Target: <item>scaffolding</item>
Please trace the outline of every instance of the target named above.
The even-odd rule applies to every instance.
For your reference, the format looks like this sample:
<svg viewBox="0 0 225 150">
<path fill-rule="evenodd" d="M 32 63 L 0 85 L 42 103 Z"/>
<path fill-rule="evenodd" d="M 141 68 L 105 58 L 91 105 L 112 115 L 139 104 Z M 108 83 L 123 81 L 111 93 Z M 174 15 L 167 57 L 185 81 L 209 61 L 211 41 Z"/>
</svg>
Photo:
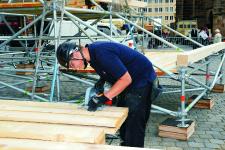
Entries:
<svg viewBox="0 0 225 150">
<path fill-rule="evenodd" d="M 10 76 L 26 80 L 15 84 L 10 84 L 0 79 L 1 88 L 10 88 L 30 96 L 30 100 L 48 101 L 53 102 L 60 101 L 60 76 L 65 76 L 74 80 L 93 86 L 93 83 L 68 74 L 67 72 L 61 72 L 55 56 L 55 52 L 61 40 L 74 40 L 80 44 L 81 44 L 83 40 L 89 39 L 91 42 L 96 41 L 97 37 L 88 36 L 87 30 L 91 30 L 107 40 L 114 42 L 123 42 L 127 39 L 131 39 L 134 41 L 135 49 L 140 51 L 140 43 L 136 43 L 135 38 L 136 35 L 133 32 L 134 28 L 138 29 L 142 31 L 142 39 L 148 35 L 158 40 L 174 49 L 175 52 L 173 56 L 174 61 L 169 64 L 165 64 L 165 60 L 160 57 L 167 57 L 170 52 L 166 52 L 163 56 L 156 55 L 155 59 L 150 57 L 156 70 L 159 74 L 163 72 L 165 75 L 160 77 L 168 78 L 180 82 L 179 90 L 168 90 L 164 89 L 163 93 L 180 93 L 180 103 L 179 107 L 176 111 L 154 105 L 152 105 L 152 112 L 167 114 L 179 118 L 180 123 L 178 127 L 187 127 L 188 113 L 193 106 L 204 96 L 209 96 L 210 92 L 216 83 L 224 84 L 224 63 L 225 43 L 221 43 L 205 46 L 192 39 L 187 37 L 163 24 L 163 26 L 172 32 L 201 47 L 192 51 L 185 52 L 180 48 L 164 39 L 147 30 L 141 26 L 137 25 L 135 21 L 138 18 L 142 19 L 146 18 L 154 22 L 157 22 L 150 17 L 144 16 L 129 7 L 126 0 L 123 5 L 117 5 L 116 1 L 112 2 L 108 10 L 103 9 L 98 3 L 93 0 L 91 2 L 95 9 L 87 8 L 67 7 L 65 0 L 59 1 L 54 0 L 50 1 L 41 0 L 40 2 L 35 2 L 16 4 L 10 2 L 7 4 L 1 5 L 1 16 L 13 35 L 8 37 L 1 37 L 2 43 L 0 44 L 1 54 L 0 53 L 1 60 L 0 65 L 5 66 L 1 68 L 0 67 L 1 75 Z M 110 19 L 112 25 L 112 18 L 120 18 L 129 24 L 129 31 L 130 31 L 122 41 L 118 41 L 112 34 L 108 35 L 98 30 L 94 25 L 95 24 L 102 19 L 107 17 Z M 23 28 L 16 32 L 11 28 L 4 17 L 8 15 L 19 15 L 33 18 L 31 22 L 25 22 Z M 80 35 L 83 33 L 87 37 L 79 36 L 62 37 L 61 33 L 63 20 L 70 20 L 80 29 Z M 49 94 L 38 95 L 35 91 L 38 83 L 44 79 L 51 81 L 51 89 Z M 15 64 L 19 62 L 35 62 L 35 68 L 25 69 L 15 69 Z M 8 43 L 15 40 L 17 40 L 24 49 L 23 51 L 9 51 Z M 198 91 L 202 92 L 188 105 L 186 105 L 186 92 Z M 220 63 L 216 71 L 217 72 L 210 72 L 209 67 L 210 63 L 216 58 L 220 58 Z M 17 85 L 23 84 L 28 82 L 32 82 L 32 90 L 28 91 L 25 89 L 18 88 Z M 198 70 L 202 71 L 205 76 L 203 82 L 192 75 Z M 13 74 L 16 72 L 33 72 L 33 77 L 23 77 Z M 50 51 L 44 51 L 48 41 L 54 41 L 54 48 Z M 29 28 L 34 28 L 34 35 L 29 35 L 25 34 L 21 36 L 22 33 L 26 33 Z M 51 18 L 52 26 L 45 26 L 45 22 L 47 18 Z M 191 68 L 195 63 L 201 61 L 203 63 L 198 67 Z M 29 41 L 34 41 L 34 45 L 28 48 L 26 43 Z M 53 31 L 54 36 L 45 35 L 47 30 Z M 89 19 L 97 19 L 90 24 L 85 21 Z M 40 21 L 40 30 L 38 34 L 36 25 Z M 122 8 L 126 12 L 116 12 Z M 214 76 L 213 80 L 209 80 L 209 76 Z M 44 77 L 40 78 L 40 74 L 43 74 L 46 73 Z M 192 87 L 187 89 L 185 85 L 189 85 Z M 172 72 L 173 68 L 178 72 Z M 202 70 L 204 65 L 207 69 Z M 57 28 L 57 23 L 60 26 Z"/>
</svg>

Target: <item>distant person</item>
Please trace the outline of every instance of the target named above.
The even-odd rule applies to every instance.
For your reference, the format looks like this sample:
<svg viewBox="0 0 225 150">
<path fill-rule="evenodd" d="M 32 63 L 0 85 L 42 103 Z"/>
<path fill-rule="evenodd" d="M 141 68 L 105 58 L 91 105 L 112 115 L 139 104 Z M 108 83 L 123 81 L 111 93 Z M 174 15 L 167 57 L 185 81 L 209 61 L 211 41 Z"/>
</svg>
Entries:
<svg viewBox="0 0 225 150">
<path fill-rule="evenodd" d="M 197 28 L 193 28 L 191 31 L 191 38 L 196 41 L 197 41 L 198 37 L 198 29 Z M 195 48 L 196 50 L 197 46 L 194 42 L 192 46 L 194 50 Z"/>
<path fill-rule="evenodd" d="M 216 28 L 214 37 L 213 41 L 214 45 L 216 43 L 222 42 L 222 36 L 219 29 L 217 29 Z"/>
<path fill-rule="evenodd" d="M 199 33 L 200 43 L 204 45 L 207 45 L 207 42 L 209 37 L 205 29 L 203 28 L 202 28 Z"/>
</svg>

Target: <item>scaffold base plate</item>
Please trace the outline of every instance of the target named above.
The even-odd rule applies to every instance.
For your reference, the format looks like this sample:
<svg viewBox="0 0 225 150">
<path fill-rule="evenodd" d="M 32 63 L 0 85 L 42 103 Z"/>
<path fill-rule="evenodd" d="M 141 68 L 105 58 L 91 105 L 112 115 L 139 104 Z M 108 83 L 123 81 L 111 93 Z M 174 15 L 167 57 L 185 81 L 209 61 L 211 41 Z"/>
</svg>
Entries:
<svg viewBox="0 0 225 150">
<path fill-rule="evenodd" d="M 215 84 L 215 85 L 212 90 L 213 92 L 218 93 L 224 93 L 225 91 L 225 84 Z"/>
<path fill-rule="evenodd" d="M 179 127 L 176 126 L 182 122 L 178 121 L 174 118 L 168 118 L 159 125 L 159 135 L 160 137 L 164 137 L 176 139 L 181 140 L 188 140 L 193 133 L 194 133 L 195 129 L 195 122 L 191 120 L 186 121 L 185 123 L 189 125 L 189 126 L 185 128 Z"/>
<path fill-rule="evenodd" d="M 205 109 L 212 109 L 212 108 L 214 105 L 214 100 L 210 98 L 202 98 L 192 107 L 196 108 Z M 197 96 L 198 95 L 194 95 L 190 97 L 188 101 L 188 104 L 190 104 Z"/>
</svg>

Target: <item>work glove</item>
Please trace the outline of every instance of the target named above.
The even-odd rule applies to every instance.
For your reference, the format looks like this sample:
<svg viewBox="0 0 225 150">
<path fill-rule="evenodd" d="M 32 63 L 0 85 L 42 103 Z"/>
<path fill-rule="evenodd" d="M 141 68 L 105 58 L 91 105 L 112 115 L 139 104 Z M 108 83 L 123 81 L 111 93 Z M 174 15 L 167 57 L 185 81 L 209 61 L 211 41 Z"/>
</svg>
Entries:
<svg viewBox="0 0 225 150">
<path fill-rule="evenodd" d="M 94 88 L 97 95 L 102 94 L 104 92 L 104 88 L 105 80 L 102 78 L 101 78 L 95 83 Z"/>
<path fill-rule="evenodd" d="M 98 107 L 100 107 L 108 100 L 110 100 L 103 94 L 99 95 L 96 95 L 91 97 L 91 99 L 88 103 L 88 111 L 96 111 Z"/>
</svg>

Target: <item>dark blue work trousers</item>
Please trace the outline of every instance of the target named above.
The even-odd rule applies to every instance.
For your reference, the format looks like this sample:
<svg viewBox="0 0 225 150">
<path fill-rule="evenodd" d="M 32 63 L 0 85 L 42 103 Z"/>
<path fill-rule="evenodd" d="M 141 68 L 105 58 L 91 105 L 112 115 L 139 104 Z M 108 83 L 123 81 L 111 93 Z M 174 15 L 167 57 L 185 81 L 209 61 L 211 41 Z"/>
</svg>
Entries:
<svg viewBox="0 0 225 150">
<path fill-rule="evenodd" d="M 128 117 L 127 118 L 123 124 L 120 129 L 120 136 L 123 142 L 121 144 L 122 146 L 139 147 L 144 147 L 145 130 L 148 119 L 149 119 L 151 107 L 151 102 L 152 82 L 144 87 L 136 89 L 128 89 L 121 93 L 118 99 L 118 103 L 117 106 L 122 107 L 128 107 L 129 109 Z"/>
</svg>

